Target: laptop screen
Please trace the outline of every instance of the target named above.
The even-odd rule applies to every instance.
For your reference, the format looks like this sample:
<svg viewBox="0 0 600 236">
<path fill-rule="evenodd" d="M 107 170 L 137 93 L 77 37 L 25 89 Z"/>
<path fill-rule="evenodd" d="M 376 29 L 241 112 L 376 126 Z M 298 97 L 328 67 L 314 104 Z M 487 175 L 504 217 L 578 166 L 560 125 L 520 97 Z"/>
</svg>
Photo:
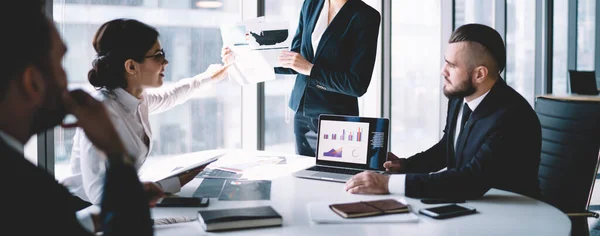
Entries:
<svg viewBox="0 0 600 236">
<path fill-rule="evenodd" d="M 321 115 L 319 120 L 319 124 L 317 144 L 317 164 L 337 166 L 352 168 L 379 170 L 383 170 L 383 163 L 386 161 L 388 148 L 389 124 L 389 119 L 385 118 L 376 118 L 349 116 Z"/>
</svg>

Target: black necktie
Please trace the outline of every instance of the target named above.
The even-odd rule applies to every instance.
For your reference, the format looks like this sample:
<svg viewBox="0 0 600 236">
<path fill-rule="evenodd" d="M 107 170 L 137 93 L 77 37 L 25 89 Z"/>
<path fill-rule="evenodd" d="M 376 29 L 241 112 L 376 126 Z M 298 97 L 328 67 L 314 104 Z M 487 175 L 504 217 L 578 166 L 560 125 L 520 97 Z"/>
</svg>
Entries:
<svg viewBox="0 0 600 236">
<path fill-rule="evenodd" d="M 464 103 L 463 110 L 462 118 L 461 121 L 461 125 L 460 129 L 459 138 L 458 140 L 460 140 L 460 138 L 462 135 L 464 127 L 472 112 L 467 103 Z"/>
<path fill-rule="evenodd" d="M 461 121 L 460 128 L 460 133 L 458 134 L 456 142 L 454 143 L 455 145 L 455 150 L 454 148 L 455 155 L 457 155 L 457 151 L 461 148 L 459 148 L 461 137 L 463 136 L 464 128 L 464 127 L 470 116 L 472 112 L 467 103 L 464 103 L 463 108 Z M 458 161 L 457 164 L 455 165 L 458 165 Z M 460 127 L 455 127 L 458 128 Z"/>
</svg>

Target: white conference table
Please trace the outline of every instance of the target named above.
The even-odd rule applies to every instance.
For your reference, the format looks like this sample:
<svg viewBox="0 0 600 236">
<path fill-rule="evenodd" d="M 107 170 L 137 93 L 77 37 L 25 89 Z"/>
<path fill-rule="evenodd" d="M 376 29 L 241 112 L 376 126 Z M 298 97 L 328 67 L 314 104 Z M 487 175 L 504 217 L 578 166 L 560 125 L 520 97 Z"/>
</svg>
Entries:
<svg viewBox="0 0 600 236">
<path fill-rule="evenodd" d="M 420 214 L 418 223 L 372 224 L 315 224 L 310 221 L 306 206 L 308 202 L 335 201 L 340 203 L 375 199 L 405 197 L 396 195 L 356 195 L 345 192 L 343 183 L 339 183 L 304 179 L 293 177 L 290 173 L 314 165 L 314 158 L 264 151 L 227 150 L 227 154 L 218 161 L 248 160 L 254 156 L 285 156 L 288 164 L 269 164 L 253 168 L 246 172 L 243 177 L 251 179 L 265 179 L 272 180 L 271 193 L 271 200 L 255 201 L 220 201 L 216 198 L 211 198 L 209 208 L 152 208 L 152 218 L 174 217 L 178 216 L 195 217 L 198 210 L 206 210 L 271 205 L 283 218 L 283 226 L 211 233 L 204 231 L 198 222 L 190 222 L 155 226 L 155 235 L 276 235 L 459 235 L 463 236 L 474 235 L 569 235 L 571 223 L 568 217 L 556 208 L 545 203 L 522 195 L 500 190 L 492 189 L 481 199 L 469 201 L 465 204 L 475 207 L 479 212 L 476 214 L 441 220 L 436 220 Z M 184 186 L 178 196 L 191 196 L 203 179 L 197 178 Z M 423 204 L 418 199 L 405 198 L 415 213 L 421 208 L 436 206 Z"/>
</svg>

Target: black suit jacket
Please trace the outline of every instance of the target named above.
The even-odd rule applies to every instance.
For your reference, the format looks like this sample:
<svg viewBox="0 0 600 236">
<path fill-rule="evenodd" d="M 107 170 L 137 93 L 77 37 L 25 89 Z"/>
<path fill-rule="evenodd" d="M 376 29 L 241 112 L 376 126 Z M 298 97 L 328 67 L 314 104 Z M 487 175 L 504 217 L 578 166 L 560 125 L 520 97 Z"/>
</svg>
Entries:
<svg viewBox="0 0 600 236">
<path fill-rule="evenodd" d="M 16 232 L 16 235 L 95 235 L 86 231 L 80 224 L 76 217 L 76 211 L 80 209 L 81 200 L 75 197 L 49 174 L 28 161 L 20 154 L 6 144 L 0 138 L 0 179 L 4 181 L 2 185 L 3 192 L 0 196 L 0 208 L 5 217 L 0 222 L 0 228 L 5 232 Z M 152 235 L 152 226 L 147 199 L 133 167 L 122 163 L 111 163 L 111 167 L 107 171 L 107 178 L 102 207 L 102 216 L 104 220 L 104 235 Z"/>
<path fill-rule="evenodd" d="M 461 99 L 450 99 L 448 105 L 448 113 L 443 138 L 435 145 L 425 152 L 419 153 L 405 160 L 404 164 L 407 172 L 405 194 L 410 197 L 438 197 L 475 198 L 483 196 L 491 187 L 514 192 L 536 198 L 540 195 L 538 172 L 540 162 L 541 142 L 541 128 L 539 120 L 533 109 L 524 98 L 500 78 L 491 90 L 472 114 L 463 131 L 466 135 L 461 135 L 455 151 L 453 141 L 458 112 L 465 100 Z M 430 174 L 445 167 L 449 169 L 443 172 Z"/>
<path fill-rule="evenodd" d="M 298 74 L 292 92 L 289 105 L 294 111 L 302 110 L 306 116 L 317 117 L 321 114 L 359 115 L 357 97 L 361 96 L 367 91 L 372 75 L 377 49 L 377 42 L 381 17 L 377 11 L 360 0 L 349 0 L 338 12 L 322 36 L 315 55 L 313 48 L 311 37 L 317 21 L 324 4 L 324 0 L 305 0 L 301 12 L 297 31 L 293 39 L 291 50 L 301 54 L 305 59 L 314 64 L 309 76 Z M 275 69 L 275 73 L 286 74 L 297 74 L 294 70 L 280 67 Z"/>
</svg>

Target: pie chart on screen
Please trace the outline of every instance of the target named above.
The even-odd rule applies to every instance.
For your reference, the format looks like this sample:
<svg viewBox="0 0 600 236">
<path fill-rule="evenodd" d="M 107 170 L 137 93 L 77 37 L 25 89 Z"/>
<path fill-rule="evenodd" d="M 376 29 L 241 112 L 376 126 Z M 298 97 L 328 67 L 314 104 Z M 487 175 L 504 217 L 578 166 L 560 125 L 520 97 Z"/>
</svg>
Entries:
<svg viewBox="0 0 600 236">
<path fill-rule="evenodd" d="M 359 157 L 360 153 L 357 149 L 353 149 L 352 152 L 352 157 Z"/>
</svg>

